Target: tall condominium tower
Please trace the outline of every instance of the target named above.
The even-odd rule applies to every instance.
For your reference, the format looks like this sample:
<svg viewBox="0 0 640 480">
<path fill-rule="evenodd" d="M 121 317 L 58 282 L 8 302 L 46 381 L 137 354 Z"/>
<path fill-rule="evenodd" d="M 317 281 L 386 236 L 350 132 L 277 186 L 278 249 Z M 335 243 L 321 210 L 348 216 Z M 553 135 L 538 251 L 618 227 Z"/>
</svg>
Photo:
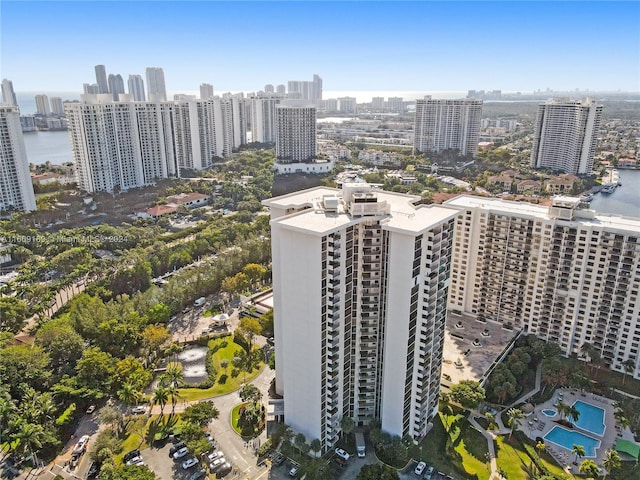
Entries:
<svg viewBox="0 0 640 480">
<path fill-rule="evenodd" d="M 535 168 L 546 168 L 572 174 L 591 174 L 592 170 L 598 132 L 601 120 L 603 106 L 588 99 L 582 102 L 576 101 L 555 100 L 539 105 L 535 128 L 533 145 L 531 153 L 531 166 Z"/>
<path fill-rule="evenodd" d="M 338 439 L 341 418 L 349 415 L 359 426 L 378 419 L 386 432 L 419 440 L 427 431 L 429 422 L 437 414 L 453 230 L 457 211 L 443 206 L 415 206 L 420 197 L 375 190 L 367 184 L 345 184 L 342 190 L 319 187 L 263 201 L 271 210 L 276 366 L 276 391 L 283 396 L 285 422 L 310 439 L 320 439 L 324 451 L 332 448 Z"/>
<path fill-rule="evenodd" d="M 104 65 L 96 65 L 95 67 L 96 83 L 98 87 L 98 93 L 109 93 L 109 87 L 107 78 L 106 69 Z"/>
<path fill-rule="evenodd" d="M 482 107 L 482 100 L 434 100 L 426 96 L 424 100 L 416 100 L 415 126 L 414 131 L 414 148 L 420 152 L 433 152 L 438 153 L 449 149 L 458 151 L 460 155 L 471 155 L 475 157 L 477 153 Z"/>
<path fill-rule="evenodd" d="M 206 100 L 210 99 L 214 97 L 214 89 L 213 85 L 205 83 L 200 84 L 200 99 L 202 100 Z"/>
<path fill-rule="evenodd" d="M 20 120 L 20 113 L 17 106 L 0 106 L 0 212 L 16 211 L 30 211 L 36 209 L 36 205 L 34 193 L 29 171 L 29 164 L 26 153 Z"/>
<path fill-rule="evenodd" d="M 167 99 L 164 74 L 163 69 L 158 67 L 147 67 L 146 70 L 147 90 L 150 101 L 166 101 Z"/>
<path fill-rule="evenodd" d="M 35 100 L 36 104 L 37 114 L 47 116 L 51 114 L 50 107 L 48 96 L 43 94 L 35 95 Z"/>
<path fill-rule="evenodd" d="M 83 93 L 86 94 L 98 94 L 99 92 L 99 86 L 96 84 L 83 83 Z"/>
<path fill-rule="evenodd" d="M 3 79 L 2 84 L 2 92 L 3 104 L 11 106 L 18 106 L 17 99 L 14 91 L 12 82 L 7 79 Z"/>
<path fill-rule="evenodd" d="M 109 91 L 112 95 L 114 100 L 118 100 L 120 94 L 124 94 L 125 92 L 124 82 L 122 76 L 119 74 L 109 74 L 108 79 Z"/>
<path fill-rule="evenodd" d="M 323 83 L 321 78 L 315 73 L 312 81 L 288 81 L 288 92 L 291 98 L 299 99 L 307 101 L 316 106 L 320 106 L 322 100 L 323 90 Z"/>
<path fill-rule="evenodd" d="M 586 341 L 595 346 L 608 366 L 623 371 L 622 363 L 629 359 L 635 362 L 634 375 L 638 377 L 640 331 L 640 219 L 598 214 L 593 211 L 579 208 L 580 199 L 568 197 L 555 197 L 551 206 L 547 207 L 483 197 L 461 196 L 449 201 L 444 205 L 460 208 L 461 214 L 456 221 L 450 293 L 448 307 L 454 313 L 465 313 L 482 322 L 497 322 L 508 328 L 523 329 L 545 340 L 558 343 L 565 354 L 578 353 Z"/>
<path fill-rule="evenodd" d="M 64 109 L 62 99 L 61 97 L 51 97 L 50 101 L 51 105 L 51 112 L 55 115 L 63 115 L 64 113 Z"/>
<path fill-rule="evenodd" d="M 256 95 L 249 99 L 251 106 L 251 126 L 252 140 L 255 142 L 276 142 L 276 106 L 281 102 L 281 97 L 271 94 L 266 94 Z"/>
<path fill-rule="evenodd" d="M 271 84 L 266 84 L 264 87 L 264 92 L 267 93 L 275 93 L 275 89 L 273 85 Z"/>
<path fill-rule="evenodd" d="M 279 95 L 284 96 L 286 93 L 286 89 L 285 85 L 281 84 L 280 84 L 276 86 L 276 93 Z"/>
<path fill-rule="evenodd" d="M 140 75 L 134 74 L 130 74 L 128 78 L 128 93 L 133 96 L 134 101 L 145 101 L 146 99 L 143 77 Z"/>
<path fill-rule="evenodd" d="M 316 106 L 310 106 L 304 102 L 287 101 L 276 106 L 276 162 L 282 163 L 307 162 L 313 160 L 316 156 Z"/>
<path fill-rule="evenodd" d="M 221 101 L 223 124 L 223 132 L 224 144 L 223 151 L 224 155 L 229 155 L 242 144 L 246 144 L 248 119 L 247 118 L 247 101 L 242 94 L 230 95 L 232 94 L 225 94 Z"/>
<path fill-rule="evenodd" d="M 106 191 L 111 192 L 116 188 L 125 190 L 150 184 L 159 179 L 177 174 L 178 169 L 173 151 L 173 135 L 171 117 L 172 104 L 168 103 L 150 102 L 132 102 L 130 97 L 124 96 L 126 101 L 114 102 L 110 93 L 97 95 L 82 95 L 82 102 L 65 104 L 79 187 L 88 192 Z"/>
</svg>

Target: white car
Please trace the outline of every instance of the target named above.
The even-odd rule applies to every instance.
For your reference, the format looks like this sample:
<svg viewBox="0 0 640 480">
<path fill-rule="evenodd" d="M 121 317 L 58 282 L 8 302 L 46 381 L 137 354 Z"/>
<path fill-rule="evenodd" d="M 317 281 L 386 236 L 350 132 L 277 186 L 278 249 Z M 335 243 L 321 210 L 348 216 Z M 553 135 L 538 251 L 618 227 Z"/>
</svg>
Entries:
<svg viewBox="0 0 640 480">
<path fill-rule="evenodd" d="M 427 468 L 424 478 L 427 480 L 431 480 L 433 474 L 435 470 L 433 466 L 431 466 Z"/>
<path fill-rule="evenodd" d="M 182 467 L 185 471 L 186 470 L 192 467 L 198 463 L 197 459 L 192 457 L 192 458 L 189 459 L 183 462 Z"/>
<path fill-rule="evenodd" d="M 183 447 L 174 453 L 173 456 L 174 459 L 179 459 L 185 456 L 189 453 L 189 451 L 187 447 Z"/>
<path fill-rule="evenodd" d="M 74 447 L 72 453 L 76 454 L 81 453 L 82 453 L 86 450 L 88 441 L 89 441 L 89 436 L 87 435 L 83 435 Z"/>
<path fill-rule="evenodd" d="M 298 468 L 297 466 L 293 466 L 289 471 L 289 476 L 292 477 L 296 477 L 298 472 Z"/>
<path fill-rule="evenodd" d="M 135 457 L 126 462 L 126 465 L 130 466 L 133 465 L 139 465 L 143 463 L 143 461 L 142 457 L 138 456 Z"/>
<path fill-rule="evenodd" d="M 140 405 L 136 406 L 131 409 L 132 414 L 145 414 L 147 411 L 147 407 Z"/>
<path fill-rule="evenodd" d="M 224 457 L 218 457 L 209 465 L 211 472 L 214 472 L 221 467 L 223 466 L 226 461 Z"/>
<path fill-rule="evenodd" d="M 349 460 L 350 456 L 347 452 L 342 449 L 338 448 L 335 449 L 335 454 L 339 457 L 346 461 Z"/>
<path fill-rule="evenodd" d="M 222 451 L 215 451 L 217 452 L 213 452 L 207 456 L 209 462 L 211 462 L 218 458 L 223 457 L 224 455 Z"/>
<path fill-rule="evenodd" d="M 415 474 L 417 475 L 421 475 L 425 469 L 426 467 L 426 463 L 422 461 L 420 461 L 417 465 L 414 471 Z"/>
</svg>

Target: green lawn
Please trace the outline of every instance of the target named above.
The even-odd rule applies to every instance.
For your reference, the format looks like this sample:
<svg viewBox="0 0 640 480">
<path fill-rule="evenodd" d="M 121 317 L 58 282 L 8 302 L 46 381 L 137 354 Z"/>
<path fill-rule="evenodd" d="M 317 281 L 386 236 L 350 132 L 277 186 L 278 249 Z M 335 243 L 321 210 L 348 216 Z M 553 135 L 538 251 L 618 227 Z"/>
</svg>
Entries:
<svg viewBox="0 0 640 480">
<path fill-rule="evenodd" d="M 461 478 L 465 471 L 464 478 L 483 480 L 488 480 L 490 473 L 485 462 L 485 455 L 488 450 L 487 443 L 482 434 L 473 428 L 462 414 L 447 416 L 440 414 L 434 420 L 434 425 L 421 444 L 421 459 L 433 466 L 438 470 L 452 474 L 455 478 Z M 446 452 L 446 445 L 448 436 L 453 447 L 453 452 L 450 456 Z M 450 425 L 449 433 L 446 432 L 443 423 L 443 417 Z"/>
<path fill-rule="evenodd" d="M 235 432 L 239 435 L 241 435 L 241 431 L 238 425 L 238 421 L 240 416 L 239 413 L 240 408 L 245 404 L 242 403 L 235 406 L 232 411 L 231 420 L 231 425 Z"/>
<path fill-rule="evenodd" d="M 509 480 L 527 480 L 528 477 L 525 469 L 534 463 L 523 448 L 521 448 L 516 441 L 509 442 L 507 437 L 500 436 L 496 440 L 495 445 L 498 468 L 503 470 L 506 473 Z M 564 471 L 553 459 L 550 455 L 543 453 L 541 457 L 541 461 L 550 472 L 560 478 L 568 478 Z"/>
<path fill-rule="evenodd" d="M 159 415 L 152 415 L 151 417 L 141 416 L 132 416 L 126 424 L 126 436 L 123 440 L 121 453 L 115 456 L 116 462 L 121 462 L 123 455 L 128 452 L 134 449 L 144 449 L 149 448 L 153 441 L 152 435 L 161 430 L 163 426 L 174 428 L 181 423 L 179 418 L 176 414 L 172 417 L 168 414 L 164 414 L 161 420 Z"/>
<path fill-rule="evenodd" d="M 216 383 L 211 387 L 207 389 L 191 388 L 180 388 L 180 396 L 186 401 L 191 401 L 200 400 L 229 393 L 240 388 L 242 384 L 250 382 L 261 372 L 264 367 L 264 361 L 260 362 L 258 368 L 249 374 L 242 372 L 236 377 L 232 379 L 231 372 L 234 369 L 231 363 L 236 351 L 241 350 L 241 347 L 232 341 L 231 336 L 219 339 L 214 339 L 209 341 L 209 348 L 210 348 L 227 340 L 227 346 L 218 349 L 213 356 L 213 361 L 217 374 Z M 225 384 L 220 384 L 218 381 L 223 374 L 227 374 L 227 378 Z M 221 367 L 222 360 L 227 360 L 228 364 L 226 368 Z"/>
</svg>

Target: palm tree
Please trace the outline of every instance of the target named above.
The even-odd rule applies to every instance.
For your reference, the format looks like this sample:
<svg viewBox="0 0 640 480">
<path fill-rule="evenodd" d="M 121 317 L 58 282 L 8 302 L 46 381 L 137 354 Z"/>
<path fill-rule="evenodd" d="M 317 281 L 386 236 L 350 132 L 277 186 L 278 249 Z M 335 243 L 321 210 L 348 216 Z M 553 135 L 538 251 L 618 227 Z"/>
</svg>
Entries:
<svg viewBox="0 0 640 480">
<path fill-rule="evenodd" d="M 603 462 L 603 466 L 605 469 L 605 474 L 602 480 L 605 480 L 607 475 L 613 471 L 621 466 L 621 459 L 617 451 L 612 449 L 610 449 L 605 452 L 605 456 Z"/>
<path fill-rule="evenodd" d="M 42 448 L 42 443 L 46 436 L 43 426 L 26 422 L 21 422 L 17 425 L 17 429 L 12 436 L 13 440 L 18 442 L 14 448 L 23 455 L 27 452 L 31 454 L 34 460 L 34 466 L 38 466 L 36 451 L 34 448 L 38 449 Z"/>
<path fill-rule="evenodd" d="M 621 366 L 623 367 L 623 378 L 622 385 L 624 385 L 627 373 L 631 373 L 635 371 L 636 365 L 635 361 L 631 359 L 627 359 L 627 360 L 623 362 Z"/>
<path fill-rule="evenodd" d="M 179 390 L 176 384 L 175 383 L 171 383 L 167 388 L 166 386 L 167 392 L 167 393 L 171 398 L 172 407 L 171 412 L 171 416 L 173 416 L 175 412 L 175 406 L 178 400 L 178 399 L 182 398 L 180 394 Z"/>
<path fill-rule="evenodd" d="M 355 427 L 355 423 L 353 419 L 347 415 L 346 415 L 344 416 L 343 416 L 340 422 L 340 426 L 343 432 L 343 433 L 348 434 L 347 435 L 351 433 Z"/>
<path fill-rule="evenodd" d="M 444 423 L 445 430 L 448 434 L 450 427 L 449 420 L 453 415 L 453 410 L 450 401 L 450 396 L 444 392 L 440 392 L 440 401 L 442 405 L 440 409 Z"/>
<path fill-rule="evenodd" d="M 576 455 L 575 459 L 574 464 L 577 464 L 578 460 L 579 459 L 585 456 L 586 454 L 584 447 L 580 445 L 573 444 L 572 453 Z"/>
<path fill-rule="evenodd" d="M 183 370 L 176 363 L 166 370 L 163 376 L 165 378 L 169 385 L 173 384 L 179 387 L 184 378 Z"/>
<path fill-rule="evenodd" d="M 320 440 L 319 439 L 315 439 L 311 441 L 310 446 L 311 450 L 316 454 L 322 449 L 322 445 Z"/>
<path fill-rule="evenodd" d="M 574 424 L 573 423 L 578 421 L 580 414 L 580 412 L 576 407 L 572 405 L 567 408 L 567 418 L 569 421 L 572 426 Z"/>
<path fill-rule="evenodd" d="M 556 405 L 557 411 L 560 413 L 561 417 L 561 421 L 565 416 L 568 412 L 570 407 L 561 400 L 559 400 Z"/>
<path fill-rule="evenodd" d="M 132 404 L 137 403 L 140 397 L 140 393 L 133 384 L 129 383 L 125 383 L 120 390 L 117 391 L 117 395 L 120 400 L 128 406 L 127 409 Z"/>
<path fill-rule="evenodd" d="M 546 444 L 542 441 L 538 441 L 536 444 L 535 448 L 537 449 L 538 453 L 538 457 L 540 458 L 542 452 L 546 450 Z"/>
<path fill-rule="evenodd" d="M 594 461 L 590 459 L 587 459 L 581 462 L 579 469 L 579 472 L 584 474 L 588 476 L 596 477 L 599 473 L 599 468 Z"/>
<path fill-rule="evenodd" d="M 519 419 L 524 418 L 524 414 L 520 409 L 516 408 L 511 408 L 507 411 L 508 425 L 512 428 L 510 433 L 509 438 L 510 439 L 515 427 L 520 425 Z"/>
<path fill-rule="evenodd" d="M 0 396 L 0 444 L 4 443 L 3 436 L 3 432 L 9 432 L 8 428 L 10 420 L 14 418 L 17 412 L 17 408 L 15 404 L 7 394 L 7 397 Z"/>
<path fill-rule="evenodd" d="M 152 398 L 152 402 L 154 405 L 157 404 L 161 406 L 161 416 L 163 416 L 164 407 L 167 402 L 169 397 L 169 393 L 166 387 L 159 385 L 155 390 Z"/>
</svg>

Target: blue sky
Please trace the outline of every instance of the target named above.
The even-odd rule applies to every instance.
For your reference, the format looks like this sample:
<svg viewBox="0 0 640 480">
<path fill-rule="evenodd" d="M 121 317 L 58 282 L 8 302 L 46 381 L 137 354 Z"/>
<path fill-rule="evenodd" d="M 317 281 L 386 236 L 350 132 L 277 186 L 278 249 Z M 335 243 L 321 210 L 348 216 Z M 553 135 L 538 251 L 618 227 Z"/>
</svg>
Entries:
<svg viewBox="0 0 640 480">
<path fill-rule="evenodd" d="M 286 85 L 287 80 L 310 80 L 315 72 L 323 78 L 325 90 L 465 91 L 469 89 L 498 89 L 525 92 L 540 89 L 640 90 L 640 2 L 432 2 L 334 1 L 232 2 L 113 1 L 109 2 L 0 1 L 0 76 L 13 80 L 15 91 L 81 91 L 83 82 L 95 83 L 94 64 L 106 64 L 107 73 L 121 73 L 126 81 L 130 73 L 143 74 L 146 66 L 163 66 L 168 91 L 196 91 L 202 82 L 213 83 L 216 92 L 260 90 L 266 83 Z"/>
</svg>

